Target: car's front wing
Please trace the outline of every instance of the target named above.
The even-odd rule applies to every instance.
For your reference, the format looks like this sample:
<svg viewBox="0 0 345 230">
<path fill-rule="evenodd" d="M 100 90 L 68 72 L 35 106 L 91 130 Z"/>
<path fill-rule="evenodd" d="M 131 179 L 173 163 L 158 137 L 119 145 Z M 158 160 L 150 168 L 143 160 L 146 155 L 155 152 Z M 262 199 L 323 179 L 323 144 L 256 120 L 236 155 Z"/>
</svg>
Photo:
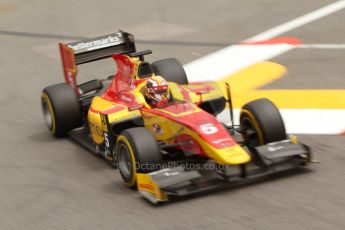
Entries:
<svg viewBox="0 0 345 230">
<path fill-rule="evenodd" d="M 147 199 L 153 203 L 169 200 L 170 197 L 180 197 L 208 191 L 224 189 L 232 186 L 249 182 L 273 174 L 297 168 L 303 166 L 312 161 L 312 155 L 310 149 L 306 145 L 300 144 L 293 144 L 289 141 L 282 141 L 258 147 L 252 149 L 253 160 L 249 163 L 242 165 L 219 165 L 214 162 L 210 161 L 202 165 L 187 165 L 181 164 L 175 167 L 169 167 L 147 174 L 137 174 L 137 181 L 138 191 Z"/>
</svg>

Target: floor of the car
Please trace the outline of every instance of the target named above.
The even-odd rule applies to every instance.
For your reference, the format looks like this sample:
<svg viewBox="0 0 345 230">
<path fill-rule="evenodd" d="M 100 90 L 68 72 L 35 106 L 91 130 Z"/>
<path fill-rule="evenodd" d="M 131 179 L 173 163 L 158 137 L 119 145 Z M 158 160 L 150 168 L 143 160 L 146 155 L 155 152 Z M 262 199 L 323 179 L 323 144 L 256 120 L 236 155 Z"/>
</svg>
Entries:
<svg viewBox="0 0 345 230">
<path fill-rule="evenodd" d="M 102 154 L 102 150 L 96 145 L 93 143 L 91 135 L 89 129 L 86 127 L 85 126 L 78 128 L 74 129 L 69 132 L 69 136 L 74 140 L 85 147 L 92 152 L 96 154 Z"/>
</svg>

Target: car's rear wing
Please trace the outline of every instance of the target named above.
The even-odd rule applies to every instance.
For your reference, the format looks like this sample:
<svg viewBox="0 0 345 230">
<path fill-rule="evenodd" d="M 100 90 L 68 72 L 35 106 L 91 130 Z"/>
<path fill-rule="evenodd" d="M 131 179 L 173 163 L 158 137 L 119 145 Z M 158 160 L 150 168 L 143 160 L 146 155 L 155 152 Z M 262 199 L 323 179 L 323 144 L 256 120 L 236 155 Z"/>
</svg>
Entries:
<svg viewBox="0 0 345 230">
<path fill-rule="evenodd" d="M 77 71 L 77 65 L 83 64 L 89 62 L 111 57 L 115 53 L 132 53 L 136 51 L 134 40 L 134 36 L 128 32 L 119 31 L 119 32 L 99 37 L 84 40 L 66 44 L 60 43 L 59 44 L 61 56 L 65 79 L 67 83 L 71 84 L 75 91 L 78 96 L 79 94 L 77 87 L 76 79 Z"/>
</svg>

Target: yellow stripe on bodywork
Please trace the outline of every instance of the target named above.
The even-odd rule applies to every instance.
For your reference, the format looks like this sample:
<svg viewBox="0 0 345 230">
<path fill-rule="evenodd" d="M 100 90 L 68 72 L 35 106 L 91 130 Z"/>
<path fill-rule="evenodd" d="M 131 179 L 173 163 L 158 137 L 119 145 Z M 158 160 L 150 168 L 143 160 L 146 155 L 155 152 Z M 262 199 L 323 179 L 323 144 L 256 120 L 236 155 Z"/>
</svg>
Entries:
<svg viewBox="0 0 345 230">
<path fill-rule="evenodd" d="M 218 163 L 224 165 L 238 165 L 248 163 L 251 159 L 250 155 L 239 145 L 237 143 L 236 145 L 229 147 L 228 147 L 221 149 L 215 149 L 214 147 L 213 151 L 210 151 L 209 157 L 214 160 Z"/>
<path fill-rule="evenodd" d="M 179 85 L 175 83 L 171 82 L 169 82 L 169 87 L 172 97 L 177 101 L 184 101 L 186 100 L 183 95 L 181 87 L 188 94 L 189 100 L 187 101 L 193 102 L 191 103 L 197 104 L 201 102 L 207 101 L 218 98 L 223 97 L 222 92 L 219 87 L 217 82 L 213 82 L 195 83 L 188 85 Z M 195 90 L 203 88 L 208 88 L 206 87 L 212 88 L 208 91 L 201 94 L 203 95 L 199 95 L 195 92 L 192 91 Z"/>
<path fill-rule="evenodd" d="M 155 110 L 163 112 L 170 115 L 174 117 L 178 117 L 185 116 L 191 114 L 196 113 L 202 110 L 196 106 L 194 106 L 193 110 L 179 113 L 170 112 L 170 111 L 163 109 L 155 109 Z"/>
<path fill-rule="evenodd" d="M 144 174 L 138 173 L 137 176 L 137 188 L 139 191 L 142 190 L 151 193 L 157 201 L 166 201 L 167 199 L 167 195 L 163 192 L 160 189 L 158 185 L 154 182 L 149 174 Z"/>
</svg>

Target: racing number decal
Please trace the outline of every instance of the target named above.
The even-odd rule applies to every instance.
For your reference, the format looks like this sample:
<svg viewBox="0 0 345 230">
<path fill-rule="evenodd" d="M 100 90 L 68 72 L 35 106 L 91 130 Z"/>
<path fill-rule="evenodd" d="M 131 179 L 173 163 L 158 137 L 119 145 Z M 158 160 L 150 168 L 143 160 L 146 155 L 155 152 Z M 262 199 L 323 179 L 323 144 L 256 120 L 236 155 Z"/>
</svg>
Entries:
<svg viewBox="0 0 345 230">
<path fill-rule="evenodd" d="M 104 137 L 105 151 L 104 150 L 106 159 L 110 159 L 112 157 L 111 154 L 111 149 L 109 137 L 108 128 L 108 119 L 107 115 L 101 113 L 100 115 L 102 124 L 103 133 Z"/>
<path fill-rule="evenodd" d="M 108 134 L 108 133 L 105 132 L 104 134 L 105 144 L 106 150 L 109 149 L 110 145 Z"/>
<path fill-rule="evenodd" d="M 207 124 L 200 125 L 200 130 L 201 128 L 202 133 L 207 134 L 213 134 L 217 132 L 218 132 L 218 128 L 211 123 L 207 123 Z"/>
</svg>

